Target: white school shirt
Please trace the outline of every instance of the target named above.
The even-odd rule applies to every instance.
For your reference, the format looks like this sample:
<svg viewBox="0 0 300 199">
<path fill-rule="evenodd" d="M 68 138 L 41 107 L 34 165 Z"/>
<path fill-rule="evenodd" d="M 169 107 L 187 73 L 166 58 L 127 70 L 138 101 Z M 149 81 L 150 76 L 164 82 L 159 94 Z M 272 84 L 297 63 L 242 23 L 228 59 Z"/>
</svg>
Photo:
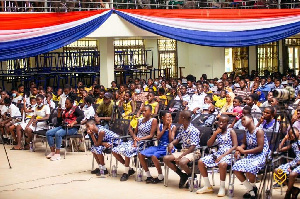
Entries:
<svg viewBox="0 0 300 199">
<path fill-rule="evenodd" d="M 12 99 L 12 102 L 17 103 L 18 103 L 18 102 L 23 100 L 23 97 L 20 95 Z"/>
<path fill-rule="evenodd" d="M 60 107 L 63 109 L 65 109 L 65 102 L 67 97 L 64 92 L 61 96 L 60 94 L 60 100 L 58 104 L 62 106 Z"/>
<path fill-rule="evenodd" d="M 86 120 L 90 119 L 90 118 L 95 116 L 95 111 L 93 107 L 94 106 L 91 106 L 87 108 L 83 108 L 82 110 L 84 113 L 84 119 L 82 120 Z"/>
<path fill-rule="evenodd" d="M 2 115 L 3 115 L 7 112 L 8 108 L 4 105 L 0 105 L 1 116 Z"/>
<path fill-rule="evenodd" d="M 187 94 L 183 96 L 182 95 L 182 100 L 188 102 L 189 103 L 191 99 L 189 95 Z M 180 100 L 180 97 L 177 95 L 174 100 Z"/>
<path fill-rule="evenodd" d="M 204 93 L 198 94 L 196 94 L 192 95 L 192 97 L 188 105 L 190 111 L 192 111 L 196 108 L 201 108 L 203 106 L 204 102 L 204 98 L 205 98 L 207 94 L 203 92 Z"/>
<path fill-rule="evenodd" d="M 21 115 L 21 113 L 18 107 L 13 104 L 11 104 L 8 109 L 8 113 L 9 112 L 11 117 L 20 117 Z"/>
</svg>

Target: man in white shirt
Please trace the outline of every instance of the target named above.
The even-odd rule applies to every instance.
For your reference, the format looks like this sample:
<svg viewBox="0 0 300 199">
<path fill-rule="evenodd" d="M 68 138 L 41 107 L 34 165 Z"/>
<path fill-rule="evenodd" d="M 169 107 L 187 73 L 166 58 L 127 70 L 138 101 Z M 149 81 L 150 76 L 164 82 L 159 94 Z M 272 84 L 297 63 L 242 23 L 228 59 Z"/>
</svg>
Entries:
<svg viewBox="0 0 300 199">
<path fill-rule="evenodd" d="M 183 85 L 182 87 L 181 85 L 181 88 L 178 92 L 176 98 L 175 96 L 174 100 L 181 100 L 183 101 L 182 105 L 184 106 L 188 106 L 187 105 L 190 101 L 191 99 L 189 95 L 187 93 L 187 87 Z"/>
<path fill-rule="evenodd" d="M 202 85 L 198 85 L 197 88 L 197 93 L 193 95 L 188 105 L 188 110 L 193 111 L 194 111 L 195 108 L 200 108 L 202 107 L 204 103 L 204 99 L 207 94 L 203 92 L 203 87 Z"/>
</svg>

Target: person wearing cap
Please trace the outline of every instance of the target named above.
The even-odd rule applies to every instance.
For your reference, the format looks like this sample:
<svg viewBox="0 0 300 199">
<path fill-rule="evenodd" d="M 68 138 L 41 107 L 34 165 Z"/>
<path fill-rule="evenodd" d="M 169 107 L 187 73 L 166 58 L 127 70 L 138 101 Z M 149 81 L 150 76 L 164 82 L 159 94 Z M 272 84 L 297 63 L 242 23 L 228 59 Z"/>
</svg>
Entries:
<svg viewBox="0 0 300 199">
<path fill-rule="evenodd" d="M 108 128 L 108 124 L 111 119 L 113 111 L 113 106 L 114 104 L 112 100 L 112 94 L 108 92 L 104 94 L 103 102 L 99 104 L 99 105 L 96 111 L 95 118 L 96 123 Z"/>
</svg>

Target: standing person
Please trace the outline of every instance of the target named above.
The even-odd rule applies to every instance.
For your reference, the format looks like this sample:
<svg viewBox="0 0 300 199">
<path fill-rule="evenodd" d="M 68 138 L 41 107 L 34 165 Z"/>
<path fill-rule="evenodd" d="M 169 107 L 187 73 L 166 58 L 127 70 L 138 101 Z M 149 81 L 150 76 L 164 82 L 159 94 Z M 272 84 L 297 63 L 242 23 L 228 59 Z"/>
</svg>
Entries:
<svg viewBox="0 0 300 199">
<path fill-rule="evenodd" d="M 58 124 L 62 124 L 67 123 L 68 131 L 68 135 L 72 135 L 77 133 L 78 129 L 73 125 L 78 124 L 80 124 L 81 120 L 85 117 L 82 111 L 76 106 L 74 106 L 74 98 L 76 98 L 76 96 L 70 96 L 66 98 L 65 103 L 65 110 L 62 110 L 62 108 L 58 108 L 58 114 L 57 116 Z M 47 131 L 46 133 L 47 141 L 51 150 L 51 151 L 46 157 L 46 158 L 51 160 L 52 161 L 60 160 L 60 150 L 62 142 L 62 137 L 66 136 L 67 130 L 66 132 L 66 127 L 61 126 Z M 54 136 L 55 138 L 55 143 L 54 140 Z"/>
<path fill-rule="evenodd" d="M 260 169 L 262 169 L 265 165 L 266 158 L 269 154 L 269 147 L 267 138 L 263 130 L 255 126 L 253 118 L 251 115 L 245 115 L 242 119 L 242 124 L 247 130 L 247 131 L 243 139 L 243 145 L 236 147 L 235 157 L 239 160 L 233 165 L 232 169 L 237 178 L 241 181 L 246 188 L 248 192 L 243 195 L 243 198 L 257 198 L 257 188 L 255 184 L 256 176 Z M 247 155 L 244 159 L 240 159 L 241 154 Z M 246 178 L 247 175 L 248 181 Z"/>
<path fill-rule="evenodd" d="M 105 165 L 104 157 L 103 152 L 107 149 L 111 148 L 113 144 L 113 143 L 117 141 L 117 139 L 113 140 L 113 139 L 118 137 L 119 136 L 115 133 L 111 131 L 100 126 L 97 126 L 95 121 L 93 120 L 88 120 L 86 124 L 87 133 L 91 136 L 91 138 L 93 141 L 93 146 L 91 147 L 91 151 L 95 159 L 99 166 L 99 168 L 94 169 L 96 170 L 91 171 L 92 174 L 96 174 L 97 176 L 101 176 L 100 170 L 103 169 L 105 175 L 109 173 Z"/>
<path fill-rule="evenodd" d="M 161 164 L 160 166 L 159 158 L 162 157 L 166 155 L 166 149 L 168 144 L 172 141 L 173 141 L 175 135 L 176 129 L 175 125 L 172 125 L 172 117 L 170 113 L 166 111 L 162 112 L 162 118 L 163 124 L 159 124 L 159 125 L 157 129 L 157 139 L 159 142 L 158 146 L 153 146 L 146 149 L 140 152 L 138 155 L 139 158 L 142 166 L 145 171 L 147 176 L 146 183 L 151 183 L 155 184 L 163 181 L 164 177 L 162 173 Z M 153 178 L 150 173 L 147 163 L 145 159 L 147 157 L 151 157 L 152 160 L 158 172 L 158 176 L 157 178 Z"/>
<path fill-rule="evenodd" d="M 175 172 L 180 176 L 179 188 L 183 188 L 186 183 L 188 179 L 188 177 L 191 177 L 192 172 L 190 168 L 189 168 L 187 164 L 191 161 L 195 161 L 193 159 L 198 157 L 194 157 L 194 151 L 199 148 L 199 144 L 200 138 L 199 140 L 200 131 L 191 124 L 191 118 L 192 114 L 191 111 L 190 111 L 185 110 L 180 113 L 179 118 L 179 122 L 177 123 L 181 124 L 180 131 L 179 133 L 174 140 L 170 143 L 168 147 L 168 151 L 171 153 L 175 145 L 182 141 L 182 148 L 181 152 L 177 152 L 173 153 L 170 155 L 166 155 L 164 158 L 164 163 Z M 180 170 L 176 165 L 180 166 Z M 185 173 L 182 172 L 181 169 L 185 171 Z M 174 163 L 175 160 L 175 165 Z"/>
<path fill-rule="evenodd" d="M 134 132 L 130 132 L 132 139 L 127 142 L 123 142 L 119 145 L 118 146 L 113 148 L 112 152 L 116 159 L 120 162 L 125 165 L 125 170 L 120 180 L 121 181 L 127 181 L 130 175 L 134 174 L 136 172 L 132 169 L 129 168 L 130 158 L 136 155 L 138 151 L 142 151 L 144 147 L 144 143 L 140 143 L 140 141 L 145 140 L 152 139 L 157 128 L 157 120 L 154 118 L 152 118 L 152 107 L 149 105 L 147 105 L 143 107 L 142 111 L 144 118 L 139 119 L 138 121 L 137 128 L 135 128 Z M 125 161 L 122 156 L 123 154 L 125 157 Z"/>
</svg>

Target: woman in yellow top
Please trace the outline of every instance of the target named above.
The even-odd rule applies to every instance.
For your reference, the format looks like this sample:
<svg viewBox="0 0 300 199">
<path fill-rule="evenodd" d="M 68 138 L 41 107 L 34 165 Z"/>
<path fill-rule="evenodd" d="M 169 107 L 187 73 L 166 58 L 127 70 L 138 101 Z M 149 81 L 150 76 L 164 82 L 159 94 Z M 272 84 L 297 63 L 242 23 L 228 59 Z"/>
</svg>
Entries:
<svg viewBox="0 0 300 199">
<path fill-rule="evenodd" d="M 141 110 L 143 110 L 143 107 L 146 105 L 150 105 L 152 108 L 152 115 L 154 115 L 158 113 L 159 105 L 159 104 L 155 99 L 155 94 L 153 92 L 149 92 L 147 98 L 149 99 L 143 103 L 140 108 L 140 109 L 137 114 L 130 123 L 130 124 L 132 128 L 136 128 L 137 127 L 137 123 L 138 119 L 144 117 L 141 114 Z"/>
<path fill-rule="evenodd" d="M 123 118 L 126 119 L 132 119 L 133 114 L 135 111 L 135 104 L 133 100 L 131 98 L 132 96 L 130 92 L 129 91 L 125 93 L 124 98 L 121 98 L 119 105 L 119 107 L 123 107 L 124 111 L 124 113 L 122 115 Z"/>
</svg>

